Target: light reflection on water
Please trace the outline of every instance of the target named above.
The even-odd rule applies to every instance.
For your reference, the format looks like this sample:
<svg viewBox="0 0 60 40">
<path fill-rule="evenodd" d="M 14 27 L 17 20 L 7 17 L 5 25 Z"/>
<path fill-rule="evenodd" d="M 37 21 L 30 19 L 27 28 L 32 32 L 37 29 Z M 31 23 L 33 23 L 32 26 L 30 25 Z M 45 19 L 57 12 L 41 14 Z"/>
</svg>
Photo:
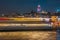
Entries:
<svg viewBox="0 0 60 40">
<path fill-rule="evenodd" d="M 56 32 L 57 32 L 57 40 L 60 40 L 60 30 L 58 28 Z M 37 31 L 37 33 L 38 33 L 38 32 Z"/>
<path fill-rule="evenodd" d="M 22 32 L 0 32 L 0 38 L 1 40 L 4 39 L 13 39 L 26 40 L 51 40 L 55 38 L 55 32 L 53 31 L 22 31 L 24 32 L 20 31 Z"/>
</svg>

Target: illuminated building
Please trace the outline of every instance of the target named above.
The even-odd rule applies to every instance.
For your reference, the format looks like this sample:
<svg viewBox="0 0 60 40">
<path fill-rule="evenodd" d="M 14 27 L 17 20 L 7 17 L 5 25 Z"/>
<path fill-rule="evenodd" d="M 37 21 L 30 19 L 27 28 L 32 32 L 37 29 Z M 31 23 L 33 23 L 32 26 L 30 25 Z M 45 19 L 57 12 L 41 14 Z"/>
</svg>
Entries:
<svg viewBox="0 0 60 40">
<path fill-rule="evenodd" d="M 40 5 L 38 5 L 37 8 L 37 12 L 40 13 L 41 9 Z"/>
</svg>

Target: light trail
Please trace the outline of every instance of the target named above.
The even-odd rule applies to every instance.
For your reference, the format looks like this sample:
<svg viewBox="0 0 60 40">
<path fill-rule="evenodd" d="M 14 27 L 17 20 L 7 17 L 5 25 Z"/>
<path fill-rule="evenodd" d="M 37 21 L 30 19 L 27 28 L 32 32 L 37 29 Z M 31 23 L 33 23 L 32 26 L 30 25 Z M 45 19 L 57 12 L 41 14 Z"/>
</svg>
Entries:
<svg viewBox="0 0 60 40">
<path fill-rule="evenodd" d="M 28 27 L 31 26 L 29 27 L 41 26 L 51 26 L 51 24 L 18 24 L 14 23 L 16 24 L 11 23 L 11 24 L 4 23 L 0 23 L 0 26 L 3 26 L 1 27 L 6 26 L 24 26 Z"/>
</svg>

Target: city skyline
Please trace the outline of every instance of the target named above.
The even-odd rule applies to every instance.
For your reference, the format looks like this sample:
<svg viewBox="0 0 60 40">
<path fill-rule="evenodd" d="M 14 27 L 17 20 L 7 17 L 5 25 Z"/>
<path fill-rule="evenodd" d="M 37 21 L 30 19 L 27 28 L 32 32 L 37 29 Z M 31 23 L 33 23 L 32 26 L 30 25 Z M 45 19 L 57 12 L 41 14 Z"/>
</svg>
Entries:
<svg viewBox="0 0 60 40">
<path fill-rule="evenodd" d="M 47 11 L 54 12 L 59 8 L 60 8 L 60 4 L 59 6 L 60 2 L 60 0 L 51 0 L 53 1 L 49 0 L 0 0 L 0 13 L 5 13 L 14 12 L 18 12 L 23 13 L 30 12 L 32 10 L 37 11 L 37 6 L 40 5 L 41 6 L 41 10 Z"/>
</svg>

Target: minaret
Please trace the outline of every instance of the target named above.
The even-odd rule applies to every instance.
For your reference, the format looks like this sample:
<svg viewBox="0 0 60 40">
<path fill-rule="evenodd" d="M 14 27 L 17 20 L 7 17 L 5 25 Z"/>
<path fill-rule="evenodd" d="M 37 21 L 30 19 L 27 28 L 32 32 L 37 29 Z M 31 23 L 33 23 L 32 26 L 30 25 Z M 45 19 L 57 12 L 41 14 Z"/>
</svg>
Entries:
<svg viewBox="0 0 60 40">
<path fill-rule="evenodd" d="M 40 5 L 38 5 L 37 8 L 37 13 L 40 13 L 41 9 Z"/>
</svg>

